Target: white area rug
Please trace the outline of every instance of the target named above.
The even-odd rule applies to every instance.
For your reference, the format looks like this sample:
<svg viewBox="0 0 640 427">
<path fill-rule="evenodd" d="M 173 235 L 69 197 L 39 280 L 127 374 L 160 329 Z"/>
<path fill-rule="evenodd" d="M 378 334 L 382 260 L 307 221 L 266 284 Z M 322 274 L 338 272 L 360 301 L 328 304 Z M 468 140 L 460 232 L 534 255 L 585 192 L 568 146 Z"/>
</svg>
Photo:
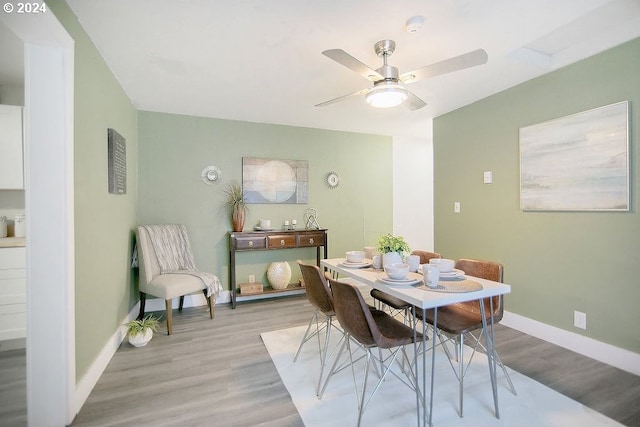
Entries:
<svg viewBox="0 0 640 427">
<path fill-rule="evenodd" d="M 464 409 L 464 418 L 458 417 L 458 383 L 443 351 L 438 349 L 436 355 L 436 379 L 434 396 L 433 425 L 438 427 L 459 426 L 487 427 L 494 426 L 514 427 L 621 426 L 617 422 L 580 404 L 529 378 L 511 370 L 510 375 L 518 394 L 514 396 L 510 391 L 502 370 L 498 367 L 498 387 L 500 419 L 495 417 L 486 357 L 482 354 L 476 354 L 465 378 Z M 354 390 L 351 369 L 345 369 L 332 378 L 322 399 L 318 399 L 315 394 L 315 386 L 320 369 L 317 340 L 310 341 L 305 345 L 297 362 L 293 364 L 293 358 L 306 328 L 302 326 L 278 331 L 262 333 L 261 337 L 306 427 L 327 426 L 355 426 L 357 421 L 357 406 Z M 365 411 L 362 422 L 362 426 L 417 426 L 415 393 L 389 374 Z M 427 370 L 430 370 L 430 354 L 427 360 Z M 362 373 L 361 368 L 356 374 Z"/>
</svg>

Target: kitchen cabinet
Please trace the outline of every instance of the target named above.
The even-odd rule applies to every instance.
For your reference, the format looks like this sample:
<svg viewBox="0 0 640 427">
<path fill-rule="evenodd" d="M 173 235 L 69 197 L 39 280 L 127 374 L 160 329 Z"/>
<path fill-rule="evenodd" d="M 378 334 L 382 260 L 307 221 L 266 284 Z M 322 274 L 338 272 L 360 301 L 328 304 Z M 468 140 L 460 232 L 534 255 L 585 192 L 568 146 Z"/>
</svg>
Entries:
<svg viewBox="0 0 640 427">
<path fill-rule="evenodd" d="M 26 289 L 27 284 L 26 277 L 26 252 L 25 247 L 2 247 L 0 250 L 0 340 L 6 340 L 26 337 Z"/>
<path fill-rule="evenodd" d="M 263 292 L 250 295 L 239 295 L 236 280 L 236 255 L 243 252 L 255 251 L 284 250 L 288 249 L 292 250 L 304 248 L 316 248 L 316 264 L 320 265 L 322 248 L 324 258 L 327 259 L 327 229 L 313 230 L 272 231 L 268 232 L 261 231 L 249 232 L 235 232 L 229 233 L 229 248 L 230 266 L 229 273 L 231 302 L 232 308 L 236 308 L 236 302 L 293 295 L 305 293 L 305 289 L 298 284 L 291 284 L 287 289 L 279 290 L 268 288 Z"/>
<path fill-rule="evenodd" d="M 23 144 L 23 128 L 22 115 L 23 108 L 18 106 L 4 105 L 0 105 L 0 189 L 19 190 L 24 189 Z"/>
</svg>

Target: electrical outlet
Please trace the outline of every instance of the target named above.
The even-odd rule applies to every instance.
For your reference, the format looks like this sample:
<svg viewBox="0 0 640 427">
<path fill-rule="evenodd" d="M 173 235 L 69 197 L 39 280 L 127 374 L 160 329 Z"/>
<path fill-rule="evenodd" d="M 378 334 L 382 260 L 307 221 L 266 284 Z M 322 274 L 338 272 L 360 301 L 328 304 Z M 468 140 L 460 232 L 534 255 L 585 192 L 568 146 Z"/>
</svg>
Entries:
<svg viewBox="0 0 640 427">
<path fill-rule="evenodd" d="M 574 326 L 578 328 L 585 329 L 586 331 L 586 321 L 587 321 L 586 317 L 586 313 L 577 311 L 574 311 Z"/>
<path fill-rule="evenodd" d="M 460 202 L 454 202 L 454 213 L 460 213 L 461 209 Z"/>
<path fill-rule="evenodd" d="M 255 276 L 254 274 L 250 274 L 249 277 L 249 283 L 255 283 Z"/>
</svg>

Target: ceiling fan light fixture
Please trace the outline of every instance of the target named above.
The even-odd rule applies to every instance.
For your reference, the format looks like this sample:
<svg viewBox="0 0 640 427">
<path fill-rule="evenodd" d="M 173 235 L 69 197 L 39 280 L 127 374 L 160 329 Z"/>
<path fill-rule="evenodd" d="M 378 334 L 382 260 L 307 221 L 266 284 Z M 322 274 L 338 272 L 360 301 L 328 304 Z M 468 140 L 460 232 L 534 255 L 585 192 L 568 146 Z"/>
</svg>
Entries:
<svg viewBox="0 0 640 427">
<path fill-rule="evenodd" d="M 365 97 L 367 103 L 376 108 L 388 108 L 397 106 L 403 103 L 408 97 L 407 91 L 401 86 L 391 82 L 387 84 L 378 84 L 368 91 Z"/>
</svg>

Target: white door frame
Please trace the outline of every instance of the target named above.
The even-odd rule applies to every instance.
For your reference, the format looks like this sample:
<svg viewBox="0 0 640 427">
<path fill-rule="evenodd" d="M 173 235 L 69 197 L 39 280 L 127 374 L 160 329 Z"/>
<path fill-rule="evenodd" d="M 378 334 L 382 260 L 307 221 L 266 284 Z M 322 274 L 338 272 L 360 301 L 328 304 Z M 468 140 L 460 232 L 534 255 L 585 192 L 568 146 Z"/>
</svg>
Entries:
<svg viewBox="0 0 640 427">
<path fill-rule="evenodd" d="M 63 426 L 70 425 L 78 410 L 75 400 L 76 383 L 75 366 L 74 243 L 73 115 L 74 93 L 74 42 L 51 11 L 40 14 L 1 13 L 0 18 L 24 43 L 25 72 L 24 146 L 25 152 L 25 190 L 27 273 L 27 328 L 26 351 L 27 385 L 27 414 L 29 426 Z"/>
</svg>

